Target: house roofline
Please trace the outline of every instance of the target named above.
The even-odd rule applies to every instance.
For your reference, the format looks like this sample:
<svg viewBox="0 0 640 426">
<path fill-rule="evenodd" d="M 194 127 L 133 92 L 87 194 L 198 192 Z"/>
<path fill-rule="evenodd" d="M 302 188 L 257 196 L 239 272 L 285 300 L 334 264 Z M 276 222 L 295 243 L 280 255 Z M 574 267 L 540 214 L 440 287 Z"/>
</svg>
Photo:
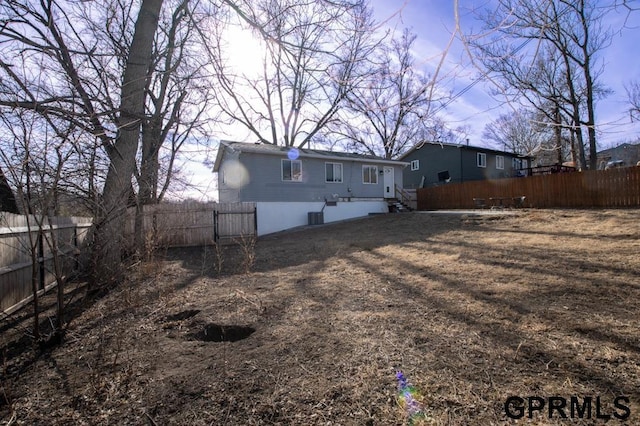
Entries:
<svg viewBox="0 0 640 426">
<path fill-rule="evenodd" d="M 519 158 L 526 158 L 530 159 L 534 157 L 531 155 L 525 155 L 509 152 L 497 150 L 490 148 L 451 143 L 437 142 L 424 141 L 415 145 L 408 151 L 400 157 L 400 161 L 405 158 L 414 152 L 420 149 L 425 145 L 439 145 L 444 148 L 446 146 L 456 148 L 488 153 L 492 153 L 502 155 L 506 155 Z"/>
<path fill-rule="evenodd" d="M 219 144 L 214 165 L 213 172 L 218 172 L 222 161 L 222 157 L 224 152 L 226 148 L 232 149 L 229 144 L 229 141 L 221 140 L 219 140 Z"/>
<path fill-rule="evenodd" d="M 358 157 L 358 154 L 344 153 L 346 156 L 335 155 L 330 151 L 314 150 L 310 150 L 303 148 L 295 148 L 300 152 L 300 157 L 339 161 L 350 161 L 364 163 L 371 163 L 407 167 L 410 163 L 398 160 L 391 160 L 379 157 Z M 253 150 L 249 148 L 256 145 L 260 146 L 269 145 L 260 143 L 256 144 L 249 143 L 220 140 L 220 144 L 214 166 L 214 172 L 218 171 L 222 161 L 223 151 L 227 149 L 235 151 L 257 154 L 280 156 L 284 155 L 283 151 Z"/>
</svg>

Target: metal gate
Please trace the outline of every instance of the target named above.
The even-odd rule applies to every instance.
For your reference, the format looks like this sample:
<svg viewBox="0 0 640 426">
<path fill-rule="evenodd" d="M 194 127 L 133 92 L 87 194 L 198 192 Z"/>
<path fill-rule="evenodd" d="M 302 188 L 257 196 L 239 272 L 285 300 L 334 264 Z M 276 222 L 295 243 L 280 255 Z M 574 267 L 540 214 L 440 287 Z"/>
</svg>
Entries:
<svg viewBox="0 0 640 426">
<path fill-rule="evenodd" d="M 232 204 L 218 204 L 220 208 L 213 211 L 214 237 L 214 241 L 218 244 L 223 244 L 226 242 L 231 242 L 235 239 L 240 238 L 253 237 L 257 237 L 257 207 L 252 202 L 250 206 L 237 206 L 241 203 L 234 203 Z M 224 208 L 226 206 L 230 207 L 230 209 Z"/>
</svg>

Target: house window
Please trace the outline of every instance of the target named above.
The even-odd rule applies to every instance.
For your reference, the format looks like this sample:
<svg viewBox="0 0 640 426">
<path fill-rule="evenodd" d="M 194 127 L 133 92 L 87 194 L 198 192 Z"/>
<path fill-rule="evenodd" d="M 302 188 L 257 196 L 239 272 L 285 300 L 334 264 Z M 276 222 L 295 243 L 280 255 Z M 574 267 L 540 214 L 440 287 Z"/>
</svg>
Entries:
<svg viewBox="0 0 640 426">
<path fill-rule="evenodd" d="M 520 170 L 522 167 L 522 160 L 518 158 L 513 158 L 512 161 L 512 168 L 515 170 Z"/>
<path fill-rule="evenodd" d="M 502 156 L 496 156 L 496 169 L 504 170 L 504 157 Z"/>
<path fill-rule="evenodd" d="M 325 181 L 328 183 L 343 183 L 343 171 L 341 163 L 325 163 Z"/>
<path fill-rule="evenodd" d="M 363 165 L 363 184 L 377 184 L 378 182 L 378 168 L 377 166 L 367 165 Z"/>
<path fill-rule="evenodd" d="M 419 160 L 412 160 L 411 163 L 411 171 L 415 171 L 419 170 Z"/>
<path fill-rule="evenodd" d="M 282 172 L 282 180 L 285 181 L 302 182 L 302 169 L 300 160 L 288 160 L 283 159 L 281 164 Z"/>
<path fill-rule="evenodd" d="M 528 168 L 528 161 L 527 159 L 523 159 L 522 162 L 522 168 L 524 169 Z"/>
<path fill-rule="evenodd" d="M 477 153 L 477 167 L 486 168 L 486 154 L 484 153 Z"/>
</svg>

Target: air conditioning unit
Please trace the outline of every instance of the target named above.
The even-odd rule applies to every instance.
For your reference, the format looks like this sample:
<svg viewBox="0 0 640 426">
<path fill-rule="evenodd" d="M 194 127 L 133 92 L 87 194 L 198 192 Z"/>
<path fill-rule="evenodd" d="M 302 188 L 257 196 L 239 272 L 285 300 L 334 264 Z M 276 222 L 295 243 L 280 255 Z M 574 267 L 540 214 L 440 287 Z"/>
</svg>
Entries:
<svg viewBox="0 0 640 426">
<path fill-rule="evenodd" d="M 311 225 L 316 225 L 323 224 L 324 222 L 324 217 L 323 212 L 308 212 L 308 224 Z"/>
</svg>

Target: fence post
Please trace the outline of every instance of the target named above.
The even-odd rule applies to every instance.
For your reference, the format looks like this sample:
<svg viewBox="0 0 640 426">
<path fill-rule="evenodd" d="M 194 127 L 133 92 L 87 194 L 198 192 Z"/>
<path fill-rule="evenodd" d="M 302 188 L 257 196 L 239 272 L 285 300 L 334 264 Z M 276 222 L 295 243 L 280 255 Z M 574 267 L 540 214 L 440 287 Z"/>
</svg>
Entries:
<svg viewBox="0 0 640 426">
<path fill-rule="evenodd" d="M 44 246 L 42 226 L 40 226 L 38 230 L 38 235 L 37 240 L 38 250 L 37 254 L 39 266 L 39 289 L 42 290 L 45 288 L 45 271 Z"/>
<path fill-rule="evenodd" d="M 257 239 L 258 234 L 258 230 L 257 211 L 257 203 L 256 206 L 255 205 L 253 213 L 254 215 L 254 234 Z"/>
<path fill-rule="evenodd" d="M 214 235 L 214 242 L 217 244 L 219 242 L 218 223 L 218 212 L 217 210 L 213 210 L 213 215 Z"/>
<path fill-rule="evenodd" d="M 74 271 L 78 271 L 80 266 L 79 263 L 79 254 L 80 252 L 78 248 L 78 225 L 76 222 L 74 227 L 73 230 L 74 260 Z"/>
</svg>

